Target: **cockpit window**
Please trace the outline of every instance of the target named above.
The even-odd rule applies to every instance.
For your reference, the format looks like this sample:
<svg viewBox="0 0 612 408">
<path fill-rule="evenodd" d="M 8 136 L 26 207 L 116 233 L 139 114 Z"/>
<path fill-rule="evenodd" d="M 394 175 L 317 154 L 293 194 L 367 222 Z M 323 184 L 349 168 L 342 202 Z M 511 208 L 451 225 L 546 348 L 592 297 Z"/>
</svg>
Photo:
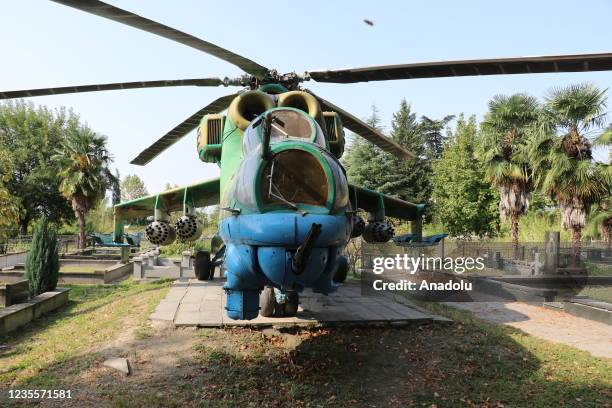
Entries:
<svg viewBox="0 0 612 408">
<path fill-rule="evenodd" d="M 312 136 L 313 130 L 310 121 L 302 114 L 298 112 L 290 110 L 277 110 L 270 113 L 272 116 L 271 142 L 273 143 L 292 138 L 304 139 L 309 140 Z"/>
<path fill-rule="evenodd" d="M 320 161 L 314 155 L 302 150 L 292 149 L 280 152 L 267 164 L 263 172 L 263 184 L 262 198 L 264 204 L 280 204 L 296 208 L 297 203 L 317 206 L 326 206 L 329 186 L 327 177 Z"/>
<path fill-rule="evenodd" d="M 274 145 L 288 140 L 314 143 L 322 147 L 326 148 L 326 142 L 324 134 L 317 122 L 305 113 L 293 108 L 274 108 L 263 114 L 273 116 L 270 144 Z M 262 137 L 262 131 L 264 120 L 263 116 L 254 119 L 244 132 L 243 151 L 245 155 L 255 150 L 261 145 Z"/>
</svg>

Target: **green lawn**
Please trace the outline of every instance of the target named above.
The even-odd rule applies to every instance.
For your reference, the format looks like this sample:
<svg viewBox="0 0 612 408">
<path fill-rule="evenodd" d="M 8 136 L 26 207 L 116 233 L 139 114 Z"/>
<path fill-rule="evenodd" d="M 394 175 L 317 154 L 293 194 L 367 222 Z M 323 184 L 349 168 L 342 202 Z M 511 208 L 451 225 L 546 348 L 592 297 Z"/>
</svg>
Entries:
<svg viewBox="0 0 612 408">
<path fill-rule="evenodd" d="M 0 357 L 0 388 L 65 388 L 77 381 L 90 385 L 85 396 L 89 405 L 76 401 L 66 403 L 65 407 L 97 405 L 116 407 L 229 407 L 233 406 L 308 407 L 384 407 L 603 407 L 612 405 L 612 363 L 572 348 L 538 339 L 511 328 L 484 323 L 463 312 L 432 303 L 427 304 L 433 311 L 454 318 L 455 325 L 434 325 L 406 328 L 326 328 L 279 331 L 242 329 L 158 330 L 145 325 L 146 318 L 166 292 L 168 283 L 137 284 L 129 282 L 117 285 L 73 286 L 70 305 L 61 311 L 39 320 L 22 332 L 0 340 L 10 347 Z M 129 355 L 136 363 L 135 373 L 129 377 L 100 369 L 102 359 L 97 351 L 121 339 L 130 328 L 136 328 L 138 341 Z M 179 359 L 178 363 L 167 361 L 167 348 L 175 347 L 170 353 Z M 188 338 L 188 348 L 179 345 Z"/>
<path fill-rule="evenodd" d="M 104 271 L 104 266 L 82 265 L 61 265 L 59 272 L 64 273 L 93 273 L 97 271 Z"/>
<path fill-rule="evenodd" d="M 612 265 L 604 264 L 601 263 L 585 262 L 585 266 L 586 266 L 590 276 L 612 276 Z"/>
<path fill-rule="evenodd" d="M 49 386 L 55 385 L 54 371 L 60 370 L 64 364 L 74 364 L 74 358 L 83 357 L 83 353 L 94 345 L 98 345 L 116 336 L 130 324 L 142 325 L 148 316 L 167 291 L 168 282 L 138 284 L 129 280 L 117 285 L 61 285 L 65 287 L 70 287 L 69 304 L 65 307 L 36 320 L 22 329 L 0 338 L 0 344 L 8 345 L 8 351 L 0 352 L 0 389 L 30 385 Z M 95 354 L 91 354 L 82 359 L 80 365 L 95 360 Z"/>
<path fill-rule="evenodd" d="M 593 299 L 602 301 L 612 303 L 612 287 L 598 286 L 590 286 L 583 289 L 579 294 L 581 296 L 587 296 Z"/>
</svg>

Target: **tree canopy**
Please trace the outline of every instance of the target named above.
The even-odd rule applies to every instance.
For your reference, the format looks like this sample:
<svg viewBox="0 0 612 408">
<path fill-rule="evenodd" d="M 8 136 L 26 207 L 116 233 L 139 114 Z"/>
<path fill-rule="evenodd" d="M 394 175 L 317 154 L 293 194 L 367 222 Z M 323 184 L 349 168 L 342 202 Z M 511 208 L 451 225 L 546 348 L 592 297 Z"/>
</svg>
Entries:
<svg viewBox="0 0 612 408">
<path fill-rule="evenodd" d="M 445 144 L 441 158 L 434 163 L 433 190 L 433 200 L 435 204 L 436 219 L 441 221 L 445 229 L 451 236 L 466 238 L 473 236 L 482 237 L 495 235 L 499 230 L 498 194 L 485 179 L 485 172 L 483 164 L 477 156 L 476 149 L 478 138 L 478 131 L 475 116 L 466 119 L 461 115 L 458 119 L 454 133 L 449 131 L 449 137 Z"/>
<path fill-rule="evenodd" d="M 121 182 L 121 201 L 129 201 L 143 197 L 149 195 L 149 194 L 145 185 L 141 178 L 136 175 L 127 174 Z"/>
<path fill-rule="evenodd" d="M 53 112 L 45 107 L 36 107 L 32 104 L 17 101 L 0 104 L 0 150 L 11 153 L 2 160 L 5 164 L 2 169 L 5 175 L 4 182 L 5 195 L 10 195 L 13 202 L 19 209 L 19 223 L 22 235 L 26 233 L 30 221 L 44 215 L 52 222 L 59 222 L 69 220 L 73 217 L 69 204 L 60 194 L 57 163 L 52 157 L 54 149 L 61 144 L 69 119 L 75 116 L 71 112 L 61 110 Z"/>
<path fill-rule="evenodd" d="M 401 102 L 399 110 L 394 114 L 391 126 L 391 138 L 403 147 L 417 155 L 417 160 L 409 160 L 396 157 L 357 137 L 349 149 L 344 161 L 348 177 L 351 183 L 405 200 L 417 203 L 429 203 L 431 195 L 431 163 L 427 158 L 427 147 L 423 125 L 416 118 L 416 114 L 412 112 L 409 104 L 405 100 Z M 366 120 L 368 124 L 380 130 L 382 129 L 377 110 L 373 107 L 371 116 Z"/>
<path fill-rule="evenodd" d="M 610 197 L 611 179 L 608 165 L 594 162 L 592 152 L 592 144 L 585 135 L 590 129 L 603 127 L 604 123 L 606 100 L 605 91 L 590 84 L 580 84 L 552 90 L 546 98 L 542 121 L 535 134 L 530 153 L 531 162 L 536 166 L 538 187 L 556 201 L 560 209 L 563 226 L 572 232 L 575 254 L 579 255 L 582 230 L 586 225 L 587 217 L 593 206 L 602 203 Z"/>
<path fill-rule="evenodd" d="M 533 172 L 528 155 L 529 137 L 529 131 L 537 124 L 540 117 L 540 106 L 536 99 L 528 95 L 519 93 L 510 96 L 502 95 L 496 95 L 489 103 L 489 109 L 482 124 L 482 132 L 480 156 L 484 163 L 486 180 L 499 189 L 499 210 L 502 217 L 510 220 L 514 257 L 518 256 L 519 218 L 527 213 L 530 204 L 531 194 L 534 189 L 533 182 Z"/>
<path fill-rule="evenodd" d="M 80 124 L 77 120 L 71 120 L 65 138 L 54 156 L 58 163 L 59 168 L 60 190 L 63 196 L 70 201 L 73 210 L 79 222 L 79 244 L 81 248 L 85 248 L 85 216 L 99 201 L 103 199 L 107 190 L 113 186 L 109 177 L 110 172 L 109 167 L 112 160 L 110 153 L 106 150 L 106 138 L 98 134 L 85 125 Z"/>
</svg>

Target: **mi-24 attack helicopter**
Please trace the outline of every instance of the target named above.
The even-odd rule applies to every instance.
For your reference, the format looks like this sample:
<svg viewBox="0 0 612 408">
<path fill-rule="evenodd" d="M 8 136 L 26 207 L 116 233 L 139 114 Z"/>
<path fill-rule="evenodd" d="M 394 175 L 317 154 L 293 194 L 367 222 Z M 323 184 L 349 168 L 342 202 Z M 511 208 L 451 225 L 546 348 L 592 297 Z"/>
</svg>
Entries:
<svg viewBox="0 0 612 408">
<path fill-rule="evenodd" d="M 331 293 L 346 275 L 347 263 L 342 253 L 349 239 L 360 236 L 370 242 L 387 242 L 395 233 L 384 217 L 393 217 L 412 221 L 415 236 L 420 237 L 420 221 L 425 206 L 404 201 L 349 184 L 344 169 L 338 160 L 344 152 L 344 127 L 366 139 L 383 150 L 410 160 L 419 158 L 359 119 L 301 86 L 306 81 L 342 83 L 426 78 L 612 70 L 612 53 L 438 62 L 282 74 L 199 38 L 97 0 L 52 0 L 59 3 L 173 40 L 224 60 L 242 69 L 246 74 L 237 78 L 205 78 L 119 83 L 0 92 L 0 99 L 122 89 L 185 86 L 233 86 L 241 88 L 238 92 L 219 98 L 187 118 L 138 155 L 131 164 L 145 165 L 193 129 L 198 129 L 197 150 L 201 161 L 218 163 L 221 177 L 115 205 L 115 242 L 123 241 L 123 223 L 130 219 L 153 215 L 155 220 L 146 228 L 147 239 L 155 245 L 169 245 L 177 236 L 183 240 L 195 240 L 201 235 L 201 229 L 194 214 L 195 208 L 218 204 L 222 207 L 217 240 L 223 244 L 213 245 L 214 258 L 207 251 L 196 254 L 196 274 L 199 279 L 209 279 L 216 264 L 222 262 L 226 272 L 227 316 L 233 319 L 253 319 L 260 313 L 265 316 L 296 314 L 299 294 L 307 286 L 320 293 Z M 183 212 L 175 226 L 168 222 L 170 212 Z M 367 223 L 358 215 L 358 210 L 368 212 Z"/>
</svg>

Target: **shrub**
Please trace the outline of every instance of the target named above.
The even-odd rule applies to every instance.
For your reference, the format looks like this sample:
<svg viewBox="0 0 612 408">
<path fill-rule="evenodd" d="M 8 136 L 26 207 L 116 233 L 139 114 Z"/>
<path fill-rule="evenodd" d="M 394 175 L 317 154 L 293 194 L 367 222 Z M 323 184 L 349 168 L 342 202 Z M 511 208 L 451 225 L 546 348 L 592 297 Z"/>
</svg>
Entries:
<svg viewBox="0 0 612 408">
<path fill-rule="evenodd" d="M 46 217 L 43 217 L 34 229 L 31 247 L 26 259 L 26 277 L 29 282 L 29 292 L 32 297 L 44 292 L 55 290 L 58 281 L 59 273 L 59 260 L 57 239 L 55 227 L 50 226 Z"/>
<path fill-rule="evenodd" d="M 210 251 L 210 238 L 202 238 L 192 242 L 184 242 L 178 239 L 169 245 L 160 247 L 162 257 L 180 257 L 184 251 L 200 251 L 198 250 Z"/>
</svg>

